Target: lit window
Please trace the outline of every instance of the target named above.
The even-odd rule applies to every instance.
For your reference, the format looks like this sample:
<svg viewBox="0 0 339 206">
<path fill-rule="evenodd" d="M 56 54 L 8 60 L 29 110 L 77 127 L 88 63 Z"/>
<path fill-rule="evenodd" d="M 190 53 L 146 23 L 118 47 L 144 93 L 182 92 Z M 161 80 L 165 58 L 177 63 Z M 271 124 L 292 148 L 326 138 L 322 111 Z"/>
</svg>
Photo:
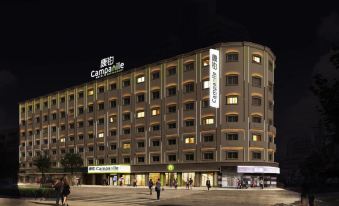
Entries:
<svg viewBox="0 0 339 206">
<path fill-rule="evenodd" d="M 103 138 L 104 137 L 104 133 L 102 132 L 103 133 L 98 133 L 98 138 Z"/>
<path fill-rule="evenodd" d="M 152 109 L 152 116 L 155 116 L 160 114 L 160 108 L 154 108 L 156 109 Z"/>
<path fill-rule="evenodd" d="M 211 124 L 214 124 L 214 118 L 206 118 L 204 121 L 205 124 L 207 125 Z"/>
<path fill-rule="evenodd" d="M 185 140 L 186 145 L 187 144 L 191 144 L 195 143 L 195 138 L 193 137 L 186 137 Z"/>
<path fill-rule="evenodd" d="M 204 58 L 206 59 L 203 59 L 202 65 L 205 67 L 205 66 L 209 66 L 209 58 Z"/>
<path fill-rule="evenodd" d="M 130 143 L 124 143 L 123 145 L 123 149 L 130 149 Z"/>
<path fill-rule="evenodd" d="M 227 96 L 227 104 L 238 104 L 238 97 L 236 96 Z"/>
<path fill-rule="evenodd" d="M 259 134 L 253 134 L 252 137 L 252 141 L 261 141 L 261 135 Z"/>
<path fill-rule="evenodd" d="M 145 112 L 143 111 L 139 111 L 141 112 L 137 112 L 137 118 L 143 118 L 145 116 Z"/>
<path fill-rule="evenodd" d="M 112 123 L 116 122 L 116 115 L 113 115 L 109 117 L 109 122 Z"/>
<path fill-rule="evenodd" d="M 203 89 L 205 89 L 209 88 L 209 80 L 204 80 L 203 83 Z"/>
<path fill-rule="evenodd" d="M 141 83 L 145 81 L 145 77 L 143 76 L 141 76 L 137 78 L 137 83 Z"/>
<path fill-rule="evenodd" d="M 65 138 L 60 138 L 60 142 L 65 142 Z"/>
<path fill-rule="evenodd" d="M 94 94 L 94 90 L 93 89 L 89 89 L 88 92 L 88 96 L 92 96 Z"/>
<path fill-rule="evenodd" d="M 252 58 L 252 62 L 256 63 L 261 64 L 261 56 L 257 55 L 253 55 Z"/>
</svg>

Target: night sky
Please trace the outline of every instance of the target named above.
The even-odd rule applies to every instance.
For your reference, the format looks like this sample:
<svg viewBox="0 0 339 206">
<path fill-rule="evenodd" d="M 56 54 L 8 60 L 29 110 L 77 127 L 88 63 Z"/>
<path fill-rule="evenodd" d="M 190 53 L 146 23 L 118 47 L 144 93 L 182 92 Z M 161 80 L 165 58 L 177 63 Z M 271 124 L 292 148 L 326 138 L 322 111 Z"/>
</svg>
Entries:
<svg viewBox="0 0 339 206">
<path fill-rule="evenodd" d="M 109 1 L 94 1 L 90 4 L 82 2 L 70 3 L 55 1 L 7 1 L 0 3 L 0 128 L 16 127 L 18 123 L 18 102 L 89 81 L 91 69 L 98 68 L 101 57 L 115 56 L 116 60 L 125 62 L 127 68 L 139 66 L 219 42 L 236 41 L 250 41 L 270 47 L 277 57 L 277 66 L 275 74 L 275 124 L 277 128 L 278 150 L 282 155 L 286 152 L 285 148 L 289 141 L 296 138 L 308 138 L 313 135 L 316 124 L 316 99 L 309 90 L 313 75 L 317 72 L 328 74 L 332 68 L 328 60 L 328 55 L 332 44 L 339 42 L 339 13 L 336 6 L 325 2 L 310 1 L 302 5 L 297 5 L 295 1 L 279 3 L 272 1 L 261 3 L 254 1 L 250 3 L 239 1 L 215 1 L 211 0 L 187 1 L 172 0 L 167 2 L 161 1 Z"/>
</svg>

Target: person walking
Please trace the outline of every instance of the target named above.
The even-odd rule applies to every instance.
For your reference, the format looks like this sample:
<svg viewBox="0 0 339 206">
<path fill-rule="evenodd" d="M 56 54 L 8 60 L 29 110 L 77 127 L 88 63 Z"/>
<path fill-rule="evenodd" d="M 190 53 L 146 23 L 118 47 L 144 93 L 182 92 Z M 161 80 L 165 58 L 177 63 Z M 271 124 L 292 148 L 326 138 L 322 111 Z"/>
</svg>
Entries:
<svg viewBox="0 0 339 206">
<path fill-rule="evenodd" d="M 160 179 L 158 179 L 156 183 L 155 188 L 157 195 L 157 200 L 161 200 L 160 199 L 161 186 Z"/>
<path fill-rule="evenodd" d="M 260 185 L 261 189 L 264 189 L 264 183 L 263 179 L 260 179 Z"/>
<path fill-rule="evenodd" d="M 211 184 L 209 179 L 207 179 L 206 182 L 207 189 L 210 190 Z"/>
<path fill-rule="evenodd" d="M 69 206 L 68 205 L 68 204 L 67 200 L 68 196 L 70 193 L 70 186 L 66 178 L 64 178 L 63 181 L 64 188 L 63 189 L 63 199 L 64 197 L 63 201 L 63 205 Z"/>
<path fill-rule="evenodd" d="M 187 179 L 186 184 L 186 189 L 189 189 L 189 179 Z"/>
<path fill-rule="evenodd" d="M 193 181 L 191 177 L 189 180 L 189 188 L 192 189 L 193 183 Z"/>
<path fill-rule="evenodd" d="M 56 205 L 59 205 L 59 201 L 61 200 L 61 204 L 63 204 L 63 191 L 64 187 L 62 179 L 57 179 L 55 185 L 54 183 L 54 188 L 56 192 Z"/>
<path fill-rule="evenodd" d="M 151 178 L 148 183 L 149 191 L 150 191 L 150 195 L 152 195 L 152 192 L 153 182 Z"/>
<path fill-rule="evenodd" d="M 177 189 L 178 183 L 177 184 L 177 179 L 174 179 L 174 185 L 175 189 Z"/>
</svg>

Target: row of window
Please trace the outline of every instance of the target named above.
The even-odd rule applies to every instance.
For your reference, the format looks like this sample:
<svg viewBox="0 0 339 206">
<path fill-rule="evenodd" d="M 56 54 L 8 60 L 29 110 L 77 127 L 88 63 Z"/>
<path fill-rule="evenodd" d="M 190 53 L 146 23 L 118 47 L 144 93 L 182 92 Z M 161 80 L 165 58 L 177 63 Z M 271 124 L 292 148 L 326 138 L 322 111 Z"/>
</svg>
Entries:
<svg viewBox="0 0 339 206">
<path fill-rule="evenodd" d="M 233 75 L 226 75 L 226 85 L 228 86 L 233 85 L 237 85 L 239 84 L 238 75 L 231 74 Z M 184 85 L 184 92 L 187 93 L 194 92 L 194 88 L 195 88 L 194 82 L 189 82 Z M 261 87 L 262 83 L 261 77 L 256 76 L 252 76 L 252 86 L 257 87 Z M 169 86 L 171 87 L 167 87 L 167 96 L 174 96 L 177 94 L 177 90 L 176 86 Z M 155 90 L 151 91 L 152 95 L 151 96 L 153 100 L 158 99 L 160 99 L 160 90 Z M 145 95 L 143 94 L 137 94 L 136 97 L 136 101 L 139 102 L 144 102 L 145 100 Z M 129 105 L 130 103 L 130 97 L 128 96 L 123 98 L 123 105 Z M 202 89 L 208 89 L 209 87 L 209 80 L 204 80 L 202 84 L 203 85 Z M 269 82 L 268 87 L 269 92 L 273 92 L 273 86 L 272 82 Z M 51 104 L 52 102 L 52 106 L 56 106 L 57 102 L 56 99 L 52 99 Z M 33 111 L 32 105 L 28 105 L 28 111 L 31 112 Z M 83 98 L 83 92 L 79 92 L 78 94 L 79 98 Z M 34 106 L 36 106 L 36 110 L 40 110 L 40 104 L 38 103 Z M 44 108 L 48 108 L 48 101 L 44 102 Z M 65 100 L 66 99 L 62 96 L 60 100 L 62 104 Z M 115 105 L 116 105 L 116 99 L 111 101 L 115 101 L 115 103 L 111 103 L 111 107 Z M 100 91 L 104 92 L 104 87 L 99 87 Z M 25 112 L 25 107 L 21 107 L 21 112 Z M 74 95 L 69 95 L 73 97 L 69 99 L 74 101 Z M 101 106 L 99 103 L 98 109 L 104 109 L 104 107 L 101 108 Z M 88 91 L 92 91 L 88 93 L 93 95 L 93 94 L 93 90 Z"/>
<path fill-rule="evenodd" d="M 239 139 L 239 134 L 237 133 L 226 133 L 224 138 L 228 141 L 238 141 Z M 206 134 L 208 135 L 203 135 L 202 140 L 202 141 L 206 143 L 210 142 L 214 142 L 214 135 L 212 134 Z M 258 142 L 263 141 L 262 136 L 261 134 L 257 133 L 253 133 L 251 137 L 251 141 Z M 196 138 L 193 136 L 187 136 L 183 140 L 185 144 L 193 144 L 196 142 Z M 151 146 L 155 147 L 160 146 L 160 139 L 155 139 L 150 142 Z M 176 145 L 177 143 L 177 139 L 175 138 L 171 138 L 167 139 L 167 144 L 170 145 Z M 137 148 L 144 148 L 145 146 L 144 141 L 137 141 Z M 125 149 L 130 149 L 131 146 L 129 142 L 125 143 L 124 142 L 122 148 Z M 84 140 L 84 135 L 82 134 L 77 136 L 77 140 L 81 141 Z M 274 139 L 271 135 L 268 138 L 268 142 L 273 144 Z M 74 136 L 69 136 L 67 141 L 74 141 L 76 140 Z M 111 150 L 115 150 L 117 148 L 115 143 L 110 145 Z M 87 135 L 88 139 L 93 139 L 94 137 L 93 133 L 90 133 Z M 98 138 L 102 138 L 104 137 L 104 133 L 98 133 L 97 139 Z M 56 138 L 52 138 L 51 140 L 52 144 L 58 143 Z M 60 137 L 60 142 L 65 142 L 67 138 L 63 137 L 61 139 Z M 44 139 L 42 144 L 48 144 L 48 139 Z M 36 140 L 34 145 L 40 145 L 40 140 Z M 28 145 L 32 147 L 32 141 L 29 141 Z M 23 148 L 25 145 L 24 141 L 21 145 Z M 104 146 L 102 144 L 102 150 L 104 150 Z"/>
</svg>

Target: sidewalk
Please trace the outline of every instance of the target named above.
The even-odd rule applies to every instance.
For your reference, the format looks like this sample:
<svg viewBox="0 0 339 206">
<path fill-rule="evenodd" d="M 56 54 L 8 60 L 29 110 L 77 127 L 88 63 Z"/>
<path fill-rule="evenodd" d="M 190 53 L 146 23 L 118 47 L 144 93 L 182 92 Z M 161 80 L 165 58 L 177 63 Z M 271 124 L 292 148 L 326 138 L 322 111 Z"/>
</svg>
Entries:
<svg viewBox="0 0 339 206">
<path fill-rule="evenodd" d="M 144 189 L 148 189 L 148 187 L 146 186 L 139 186 L 135 187 L 131 186 L 115 186 L 107 185 L 109 186 L 97 185 L 81 185 L 77 186 L 72 186 L 72 188 L 113 188 L 132 189 L 140 189 L 140 188 Z M 241 189 L 233 188 L 227 188 L 213 187 L 209 189 L 212 190 L 225 190 L 242 191 L 246 191 L 250 190 L 261 191 L 262 189 L 258 187 L 256 188 Z M 275 191 L 279 191 L 286 190 L 282 188 L 278 188 L 268 187 L 270 188 L 264 188 L 263 190 Z M 193 187 L 192 190 L 203 191 L 208 189 L 205 187 Z M 175 188 L 174 187 L 164 186 L 164 190 L 175 190 Z M 187 190 L 186 187 L 177 187 L 177 190 Z"/>
</svg>

